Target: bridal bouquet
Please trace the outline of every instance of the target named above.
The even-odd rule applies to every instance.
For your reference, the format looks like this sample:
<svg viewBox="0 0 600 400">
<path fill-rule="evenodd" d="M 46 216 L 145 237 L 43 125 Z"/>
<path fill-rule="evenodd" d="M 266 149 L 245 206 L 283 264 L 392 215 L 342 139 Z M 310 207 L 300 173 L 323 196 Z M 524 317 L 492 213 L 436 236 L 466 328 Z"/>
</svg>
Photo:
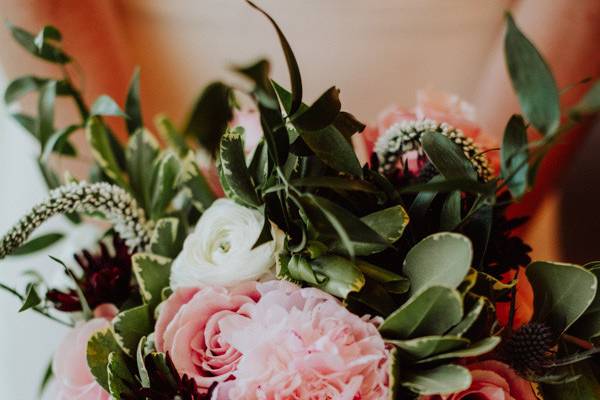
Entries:
<svg viewBox="0 0 600 400">
<path fill-rule="evenodd" d="M 62 49 L 60 31 L 47 25 L 37 35 L 9 24 L 13 37 L 30 54 L 61 67 L 59 79 L 25 75 L 8 85 L 4 98 L 9 105 L 31 91 L 39 95 L 37 115 L 27 115 L 12 107 L 14 118 L 40 142 L 39 166 L 51 192 L 0 240 L 0 258 L 45 250 L 64 237 L 60 232 L 31 236 L 43 222 L 60 213 L 74 225 L 91 224 L 102 231 L 97 245 L 62 259 L 51 255 L 49 262 L 64 272 L 63 283 L 47 282 L 29 273 L 22 287 L 1 286 L 24 301 L 20 311 L 33 310 L 71 328 L 55 355 L 43 384 L 46 399 L 310 399 L 314 400 L 435 399 L 591 399 L 600 397 L 598 342 L 600 335 L 600 261 L 582 265 L 530 260 L 530 247 L 514 232 L 526 219 L 507 216 L 507 207 L 532 188 L 536 172 L 546 153 L 579 121 L 600 109 L 600 85 L 595 83 L 580 103 L 568 110 L 559 109 L 559 91 L 545 61 L 508 14 L 505 41 L 506 63 L 523 112 L 509 119 L 501 146 L 476 126 L 472 107 L 451 95 L 420 91 L 414 109 L 389 109 L 369 128 L 341 108 L 338 89 L 331 87 L 312 103 L 303 103 L 301 74 L 289 43 L 273 19 L 249 2 L 274 25 L 288 64 L 291 87 L 270 80 L 267 60 L 235 69 L 247 80 L 244 88 L 217 81 L 204 89 L 184 125 L 178 127 L 164 115 L 155 117 L 153 126 L 144 127 L 139 96 L 139 71 L 135 72 L 122 107 L 109 96 L 100 96 L 89 108 L 71 75 L 72 57 Z M 94 161 L 86 180 L 56 172 L 56 158 L 78 156 L 70 135 L 83 129 Z M 73 100 L 82 118 L 67 127 L 54 127 L 54 103 L 59 95 Z M 121 118 L 130 137 L 125 141 L 114 133 Z M 369 156 L 359 163 L 357 151 Z"/>
</svg>

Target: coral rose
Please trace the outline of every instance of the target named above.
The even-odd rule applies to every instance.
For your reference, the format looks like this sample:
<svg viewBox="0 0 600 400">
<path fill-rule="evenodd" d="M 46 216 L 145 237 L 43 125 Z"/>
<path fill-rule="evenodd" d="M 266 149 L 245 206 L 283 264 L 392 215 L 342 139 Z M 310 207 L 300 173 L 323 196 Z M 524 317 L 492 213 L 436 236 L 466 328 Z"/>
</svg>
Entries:
<svg viewBox="0 0 600 400">
<path fill-rule="evenodd" d="M 376 327 L 377 320 L 371 321 L 351 313 L 333 297 L 315 288 L 300 288 L 284 281 L 272 281 L 256 285 L 262 297 L 256 304 L 247 303 L 244 307 L 248 314 L 239 313 L 223 318 L 220 323 L 221 338 L 239 351 L 242 355 L 232 380 L 220 383 L 212 397 L 220 400 L 231 399 L 263 400 L 294 399 L 312 399 L 316 400 L 337 399 L 351 400 L 356 399 L 366 400 L 385 399 L 388 393 L 388 351 Z"/>
<path fill-rule="evenodd" d="M 110 321 L 116 314 L 118 310 L 112 305 L 104 304 L 97 307 L 94 312 L 95 318 L 81 323 L 68 333 L 55 353 L 52 365 L 54 379 L 44 396 L 44 400 L 109 400 L 110 396 L 97 382 L 91 373 L 87 363 L 87 343 L 93 334 L 110 326 Z"/>
<path fill-rule="evenodd" d="M 169 352 L 175 367 L 181 375 L 185 374 L 196 381 L 204 394 L 213 383 L 225 381 L 230 378 L 235 370 L 241 356 L 240 352 L 226 341 L 221 332 L 222 319 L 240 313 L 245 316 L 242 306 L 249 303 L 253 304 L 259 296 L 252 281 L 230 290 L 218 287 L 184 288 L 176 290 L 161 306 L 155 329 L 155 341 L 157 350 L 161 352 Z"/>
<path fill-rule="evenodd" d="M 470 370 L 472 378 L 472 383 L 470 387 L 463 391 L 448 395 L 442 396 L 441 395 L 421 397 L 421 400 L 465 400 L 469 399 L 488 400 L 537 400 L 530 383 L 516 374 L 508 365 L 495 360 L 481 361 L 465 366 Z"/>
<path fill-rule="evenodd" d="M 357 152 L 363 159 L 372 153 L 377 139 L 396 123 L 413 120 L 431 119 L 440 123 L 444 122 L 462 131 L 466 137 L 471 138 L 482 151 L 498 148 L 499 144 L 494 138 L 481 131 L 476 121 L 474 107 L 468 103 L 461 100 L 458 96 L 430 90 L 418 90 L 417 95 L 417 105 L 412 109 L 405 109 L 395 105 L 390 106 L 379 115 L 376 125 L 367 128 L 355 141 Z M 499 151 L 490 151 L 486 155 L 494 172 L 499 172 Z M 362 143 L 360 139 L 362 135 Z"/>
</svg>

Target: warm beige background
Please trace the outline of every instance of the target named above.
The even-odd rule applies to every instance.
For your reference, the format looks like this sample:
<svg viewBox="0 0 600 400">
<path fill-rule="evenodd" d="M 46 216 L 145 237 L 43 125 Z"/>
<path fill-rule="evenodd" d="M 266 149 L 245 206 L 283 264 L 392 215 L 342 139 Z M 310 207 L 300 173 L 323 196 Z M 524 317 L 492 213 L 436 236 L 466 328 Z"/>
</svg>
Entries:
<svg viewBox="0 0 600 400">
<path fill-rule="evenodd" d="M 291 42 L 303 73 L 306 101 L 314 99 L 332 83 L 340 88 L 344 107 L 366 121 L 373 121 L 379 111 L 391 103 L 411 107 L 418 88 L 430 87 L 456 93 L 475 103 L 482 124 L 488 132 L 500 137 L 504 123 L 517 106 L 505 73 L 501 55 L 501 43 L 504 9 L 511 7 L 518 22 L 538 45 L 551 64 L 561 87 L 587 76 L 600 76 L 600 0 L 589 0 L 264 0 L 259 2 L 278 22 Z M 274 78 L 287 83 L 286 67 L 273 29 L 263 17 L 239 0 L 0 0 L 0 18 L 36 31 L 47 22 L 58 26 L 65 35 L 65 48 L 80 61 L 85 72 L 85 95 L 89 102 L 102 93 L 108 93 L 121 103 L 124 99 L 127 83 L 135 65 L 142 67 L 142 95 L 147 123 L 156 112 L 165 111 L 177 121 L 182 121 L 186 111 L 203 85 L 214 79 L 235 79 L 227 68 L 266 56 L 273 62 Z M 34 385 L 60 334 L 60 330 L 30 314 L 16 315 L 15 304 L 0 292 L 0 398 L 31 399 L 36 391 Z M 14 124 L 0 117 L 0 228 L 4 232 L 20 213 L 43 195 L 43 187 L 35 169 L 35 144 Z M 558 224 L 560 198 L 550 194 L 541 203 L 529 236 L 540 258 L 561 258 Z M 33 72 L 42 75 L 58 72 L 54 67 L 34 60 L 11 41 L 5 29 L 0 29 L 0 62 L 7 78 Z M 0 280 L 16 282 L 18 270 L 16 261 L 1 265 L 11 271 L 0 275 Z M 65 124 L 73 118 L 74 111 L 70 104 L 63 103 L 58 125 Z M 49 263 L 41 257 L 22 263 L 47 271 Z M 573 175 L 581 180 L 581 171 L 598 176 L 598 169 L 578 166 Z M 564 98 L 565 102 L 574 102 L 581 90 L 573 90 Z M 587 225 L 600 224 L 600 213 L 587 217 Z M 575 186 L 580 188 L 589 183 L 589 179 Z M 597 139 L 591 146 L 600 146 Z"/>
</svg>

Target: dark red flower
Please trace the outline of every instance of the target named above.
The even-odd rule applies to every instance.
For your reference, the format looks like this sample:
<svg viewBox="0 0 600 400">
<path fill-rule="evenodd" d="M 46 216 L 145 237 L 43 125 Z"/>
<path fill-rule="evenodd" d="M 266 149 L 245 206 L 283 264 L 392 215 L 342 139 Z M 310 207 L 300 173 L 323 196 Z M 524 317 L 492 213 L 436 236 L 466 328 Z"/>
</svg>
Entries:
<svg viewBox="0 0 600 400">
<path fill-rule="evenodd" d="M 93 254 L 86 250 L 73 256 L 82 269 L 82 275 L 76 279 L 76 283 L 81 289 L 91 309 L 103 303 L 110 303 L 120 306 L 129 296 L 132 291 L 132 273 L 131 256 L 125 243 L 118 236 L 113 236 L 113 250 L 109 250 L 104 242 L 99 242 L 99 252 Z M 77 292 L 73 289 L 62 291 L 53 289 L 48 291 L 46 296 L 56 309 L 67 312 L 80 311 L 81 306 Z"/>
</svg>

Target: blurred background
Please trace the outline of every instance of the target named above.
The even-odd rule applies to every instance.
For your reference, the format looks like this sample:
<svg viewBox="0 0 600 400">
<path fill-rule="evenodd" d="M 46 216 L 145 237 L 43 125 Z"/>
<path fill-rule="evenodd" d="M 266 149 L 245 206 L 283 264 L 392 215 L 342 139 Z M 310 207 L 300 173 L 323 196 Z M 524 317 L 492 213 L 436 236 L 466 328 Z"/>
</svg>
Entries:
<svg viewBox="0 0 600 400">
<path fill-rule="evenodd" d="M 474 104 L 482 129 L 500 140 L 506 120 L 519 109 L 505 72 L 502 57 L 504 10 L 511 9 L 524 32 L 535 42 L 552 67 L 561 89 L 586 77 L 600 77 L 600 0 L 533 0 L 309 0 L 297 1 L 265 0 L 256 2 L 274 17 L 292 45 L 302 71 L 306 101 L 311 102 L 333 83 L 340 88 L 343 106 L 364 122 L 374 123 L 379 113 L 391 104 L 412 108 L 417 89 L 428 88 L 456 94 Z M 230 68 L 265 56 L 272 61 L 274 79 L 287 83 L 287 69 L 272 25 L 241 1 L 199 0 L 0 0 L 0 19 L 36 32 L 45 24 L 53 24 L 63 32 L 65 50 L 80 62 L 87 103 L 106 93 L 123 105 L 129 80 L 136 65 L 141 67 L 141 92 L 146 122 L 151 128 L 153 116 L 162 111 L 180 124 L 202 87 L 214 79 L 235 80 Z M 568 137 L 546 161 L 537 188 L 514 212 L 533 216 L 524 234 L 535 249 L 533 258 L 583 262 L 600 258 L 600 212 L 596 211 L 600 192 L 600 165 L 596 159 L 600 146 L 600 123 L 592 120 Z M 37 385 L 64 330 L 58 325 L 31 312 L 18 314 L 19 301 L 0 291 L 0 399 L 37 399 Z M 36 166 L 37 142 L 7 116 L 6 108 L 0 101 L 0 232 L 4 232 L 30 207 L 45 196 L 46 188 Z M 54 66 L 34 59 L 12 41 L 7 29 L 0 29 L 0 90 L 12 79 L 25 74 L 44 76 L 61 74 Z M 14 287 L 23 271 L 34 268 L 50 279 L 60 270 L 44 256 L 11 258 L 1 262 L 0 281 Z M 75 230 L 65 221 L 57 218 L 44 226 L 45 230 L 64 231 L 70 239 L 50 249 L 52 254 L 68 256 L 93 241 L 95 233 Z M 57 126 L 64 126 L 74 119 L 76 111 L 70 102 L 58 101 Z M 580 85 L 561 96 L 564 105 L 573 104 L 587 87 Z M 26 109 L 34 107 L 36 98 L 26 98 L 20 106 Z M 61 166 L 77 169 L 83 167 L 56 160 Z"/>
</svg>

